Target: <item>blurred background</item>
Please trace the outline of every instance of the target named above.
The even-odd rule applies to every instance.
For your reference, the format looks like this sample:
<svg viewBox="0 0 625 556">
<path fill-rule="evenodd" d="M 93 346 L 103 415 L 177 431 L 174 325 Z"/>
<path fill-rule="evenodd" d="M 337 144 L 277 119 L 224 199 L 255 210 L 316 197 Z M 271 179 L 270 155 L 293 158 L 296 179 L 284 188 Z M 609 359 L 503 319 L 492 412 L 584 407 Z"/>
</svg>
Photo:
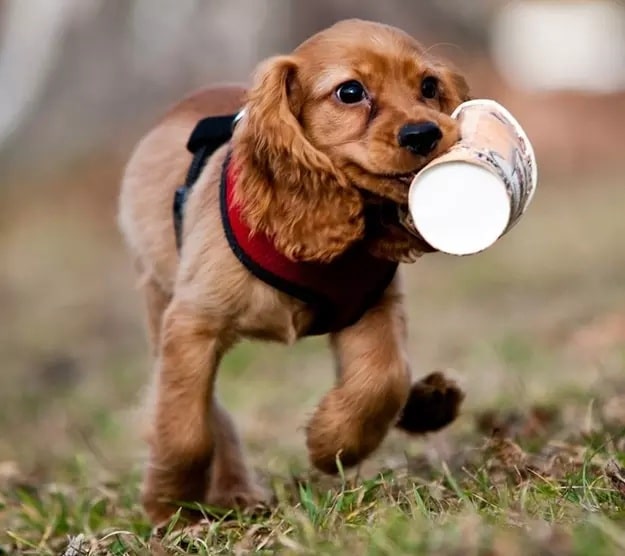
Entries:
<svg viewBox="0 0 625 556">
<path fill-rule="evenodd" d="M 132 464 L 141 445 L 135 442 L 135 409 L 151 372 L 140 300 L 116 224 L 116 199 L 122 167 L 135 142 L 171 103 L 196 86 L 217 81 L 246 81 L 254 66 L 266 56 L 288 51 L 311 34 L 341 18 L 360 17 L 397 25 L 417 37 L 436 54 L 455 63 L 467 76 L 475 97 L 496 98 L 515 114 L 533 140 L 539 161 L 540 183 L 533 205 L 517 227 L 488 252 L 465 259 L 433 254 L 407 269 L 410 315 L 410 348 L 416 375 L 450 366 L 463 376 L 469 395 L 464 423 L 477 408 L 557 400 L 564 391 L 591 401 L 594 389 L 625 376 L 625 50 L 625 3 L 614 0 L 535 0 L 509 3 L 495 0 L 319 0 L 313 1 L 255 0 L 0 0 L 0 477 L 18 468 L 32 474 L 53 478 L 65 462 L 80 459 Z M 226 359 L 219 383 L 227 406 L 233 408 L 255 461 L 278 469 L 287 461 L 305 463 L 302 427 L 315 403 L 332 382 L 332 364 L 323 339 L 311 339 L 291 348 L 244 343 Z"/>
</svg>

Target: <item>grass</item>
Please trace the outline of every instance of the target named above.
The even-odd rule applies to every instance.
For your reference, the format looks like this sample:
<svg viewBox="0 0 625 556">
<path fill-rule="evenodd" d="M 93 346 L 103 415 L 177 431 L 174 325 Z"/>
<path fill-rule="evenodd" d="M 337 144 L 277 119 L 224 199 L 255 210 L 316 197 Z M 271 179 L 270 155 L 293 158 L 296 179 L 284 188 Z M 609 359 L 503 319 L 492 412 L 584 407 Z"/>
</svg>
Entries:
<svg viewBox="0 0 625 556">
<path fill-rule="evenodd" d="M 219 514 L 205 507 L 206 522 L 179 531 L 172 527 L 155 536 L 136 505 L 138 476 L 131 474 L 90 485 L 91 470 L 78 460 L 68 472 L 72 479 L 72 485 L 19 485 L 1 502 L 10 514 L 5 550 L 29 554 L 57 554 L 67 548 L 67 538 L 85 554 L 130 554 L 147 553 L 200 554 L 242 554 L 248 552 L 298 554 L 512 554 L 588 554 L 612 554 L 625 549 L 625 536 L 621 528 L 625 486 L 609 446 L 624 435 L 588 436 L 570 444 L 543 445 L 541 452 L 530 454 L 507 436 L 492 439 L 469 455 L 456 454 L 449 465 L 407 459 L 407 466 L 378 472 L 369 478 L 344 477 L 335 481 L 307 475 L 272 476 L 271 481 L 279 503 L 264 515 Z M 615 478 L 608 463 L 617 470 Z"/>
<path fill-rule="evenodd" d="M 254 468 L 276 495 L 277 503 L 262 513 L 240 515 L 203 507 L 206 521 L 193 527 L 153 532 L 137 503 L 143 448 L 136 435 L 137 405 L 150 373 L 138 299 L 129 265 L 114 228 L 113 170 L 79 170 L 76 183 L 51 179 L 48 191 L 24 203 L 10 193 L 3 208 L 10 217 L 2 219 L 0 286 L 3 322 L 0 386 L 0 554 L 298 554 L 577 555 L 625 554 L 625 252 L 621 249 L 625 226 L 621 213 L 625 195 L 617 177 L 544 184 L 529 214 L 509 236 L 488 252 L 472 258 L 428 257 L 406 271 L 411 329 L 409 351 L 418 375 L 440 367 L 456 369 L 467 392 L 466 407 L 457 422 L 440 434 L 413 440 L 394 432 L 376 454 L 359 468 L 335 478 L 322 477 L 307 466 L 302 429 L 316 402 L 332 383 L 332 364 L 323 339 L 306 340 L 294 347 L 245 343 L 226 358 L 218 386 L 225 405 L 233 410 Z"/>
</svg>

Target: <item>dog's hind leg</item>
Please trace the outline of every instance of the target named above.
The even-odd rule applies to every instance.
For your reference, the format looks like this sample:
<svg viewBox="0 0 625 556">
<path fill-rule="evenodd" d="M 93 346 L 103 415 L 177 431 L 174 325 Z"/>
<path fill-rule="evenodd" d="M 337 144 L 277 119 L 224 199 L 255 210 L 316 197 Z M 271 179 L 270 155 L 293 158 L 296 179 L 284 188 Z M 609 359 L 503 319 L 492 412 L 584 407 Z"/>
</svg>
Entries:
<svg viewBox="0 0 625 556">
<path fill-rule="evenodd" d="M 206 501 L 209 505 L 224 508 L 250 508 L 269 501 L 269 493 L 256 484 L 247 467 L 240 442 L 233 422 L 223 407 L 215 400 L 212 407 L 213 413 L 214 435 L 215 446 L 210 471 L 210 478 Z"/>
<path fill-rule="evenodd" d="M 166 293 L 154 277 L 147 277 L 142 286 L 143 287 L 147 316 L 147 323 L 149 338 L 153 356 L 158 356 L 163 315 L 171 300 L 171 295 Z"/>
<path fill-rule="evenodd" d="M 172 515 L 182 503 L 203 502 L 207 486 L 207 474 L 215 446 L 214 413 L 214 381 L 221 356 L 231 343 L 225 334 L 220 322 L 215 322 L 174 298 L 163 315 L 154 399 L 154 412 L 149 441 L 150 447 L 150 459 L 143 483 L 142 501 L 147 514 L 154 523 L 160 523 Z"/>
</svg>

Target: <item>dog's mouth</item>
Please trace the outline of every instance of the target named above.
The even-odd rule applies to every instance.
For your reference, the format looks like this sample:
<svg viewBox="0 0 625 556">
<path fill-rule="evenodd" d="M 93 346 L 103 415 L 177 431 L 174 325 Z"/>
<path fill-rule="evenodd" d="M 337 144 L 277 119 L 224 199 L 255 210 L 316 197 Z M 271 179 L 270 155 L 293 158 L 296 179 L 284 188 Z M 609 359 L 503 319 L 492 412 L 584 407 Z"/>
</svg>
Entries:
<svg viewBox="0 0 625 556">
<path fill-rule="evenodd" d="M 405 202 L 398 202 L 370 191 L 361 190 L 367 206 L 374 211 L 375 218 L 383 225 L 397 225 L 404 229 L 413 236 L 422 241 L 427 245 L 417 230 L 409 210 L 407 198 Z M 403 173 L 394 173 L 376 174 L 379 178 L 398 182 L 402 188 L 405 188 L 406 194 L 413 181 L 422 168 L 421 167 L 412 171 Z"/>
<path fill-rule="evenodd" d="M 390 179 L 398 182 L 405 186 L 409 187 L 418 173 L 426 167 L 429 162 L 435 158 L 434 154 L 428 157 L 424 157 L 422 163 L 418 166 L 407 172 L 389 172 L 376 174 L 376 177 L 383 179 Z"/>
<path fill-rule="evenodd" d="M 397 181 L 403 184 L 403 185 L 410 186 L 414 178 L 417 174 L 419 170 L 417 170 L 410 172 L 406 173 L 386 174 L 382 174 L 378 176 L 382 178 L 391 179 Z"/>
<path fill-rule="evenodd" d="M 374 205 L 383 204 L 387 204 L 394 205 L 396 208 L 402 206 L 407 206 L 407 201 L 408 189 L 412 183 L 420 168 L 408 172 L 396 173 L 380 173 L 372 174 L 376 179 L 383 180 L 387 182 L 391 181 L 397 183 L 397 192 L 388 196 L 383 193 L 374 191 L 356 186 L 364 196 L 367 202 Z"/>
<path fill-rule="evenodd" d="M 358 170 L 351 175 L 348 173 L 354 187 L 360 191 L 368 205 L 372 205 L 389 204 L 395 207 L 395 210 L 402 208 L 407 210 L 409 189 L 416 176 L 427 164 L 429 160 L 424 160 L 422 163 L 408 171 L 393 172 L 392 170 L 384 172 L 372 172 L 361 166 L 356 167 Z M 362 175 L 362 179 L 358 178 Z"/>
<path fill-rule="evenodd" d="M 441 154 L 437 150 L 426 156 L 421 157 L 419 165 L 411 170 L 406 172 L 389 172 L 376 174 L 377 177 L 383 179 L 390 179 L 398 182 L 405 186 L 409 187 L 412 183 L 415 177 L 433 160 Z"/>
</svg>

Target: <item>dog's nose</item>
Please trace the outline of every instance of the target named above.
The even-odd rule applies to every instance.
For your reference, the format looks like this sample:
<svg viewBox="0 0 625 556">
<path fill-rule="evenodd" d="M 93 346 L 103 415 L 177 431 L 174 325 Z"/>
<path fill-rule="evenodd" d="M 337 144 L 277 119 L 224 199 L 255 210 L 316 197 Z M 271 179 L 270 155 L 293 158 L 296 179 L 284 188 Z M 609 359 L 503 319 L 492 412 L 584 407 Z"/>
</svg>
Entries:
<svg viewBox="0 0 625 556">
<path fill-rule="evenodd" d="M 400 130 L 398 136 L 398 141 L 400 146 L 409 150 L 415 154 L 423 156 L 427 155 L 433 151 L 442 137 L 442 133 L 439 127 L 434 122 L 429 122 L 412 123 L 404 125 Z"/>
</svg>

